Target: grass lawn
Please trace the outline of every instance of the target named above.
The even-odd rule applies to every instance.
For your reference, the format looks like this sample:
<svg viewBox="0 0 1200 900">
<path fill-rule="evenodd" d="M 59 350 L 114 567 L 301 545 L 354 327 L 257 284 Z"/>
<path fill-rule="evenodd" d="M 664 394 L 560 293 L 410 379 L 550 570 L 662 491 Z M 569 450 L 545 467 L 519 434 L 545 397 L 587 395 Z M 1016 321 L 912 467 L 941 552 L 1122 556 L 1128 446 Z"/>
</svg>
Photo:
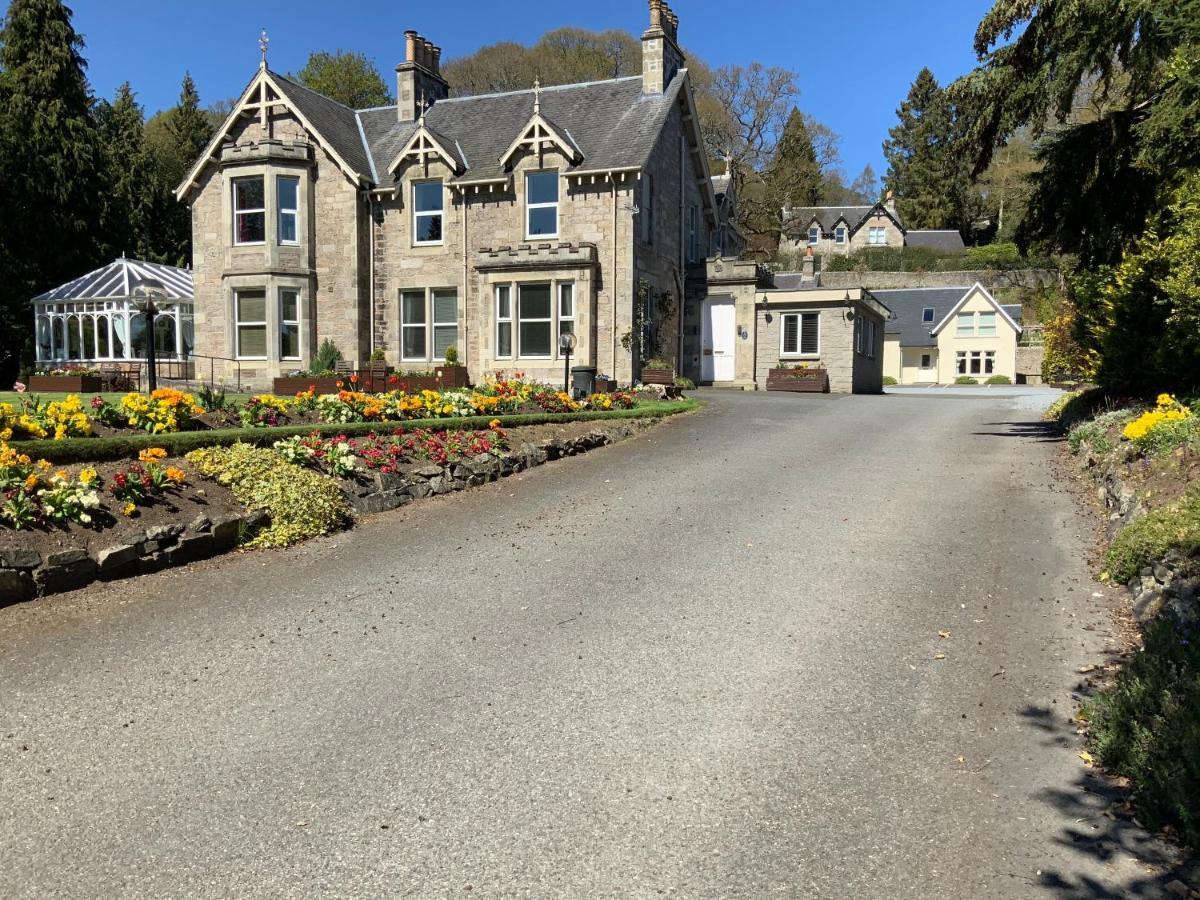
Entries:
<svg viewBox="0 0 1200 900">
<path fill-rule="evenodd" d="M 24 398 L 30 398 L 35 396 L 41 401 L 59 401 L 67 397 L 68 393 L 58 392 L 44 392 L 40 393 L 28 392 L 22 394 L 12 391 L 0 391 L 0 402 L 17 404 Z M 99 394 L 84 392 L 79 396 L 87 403 L 93 396 L 100 396 L 110 403 L 117 403 L 127 392 L 100 392 Z M 253 395 L 249 393 L 228 393 L 225 398 L 231 402 L 243 404 Z"/>
</svg>

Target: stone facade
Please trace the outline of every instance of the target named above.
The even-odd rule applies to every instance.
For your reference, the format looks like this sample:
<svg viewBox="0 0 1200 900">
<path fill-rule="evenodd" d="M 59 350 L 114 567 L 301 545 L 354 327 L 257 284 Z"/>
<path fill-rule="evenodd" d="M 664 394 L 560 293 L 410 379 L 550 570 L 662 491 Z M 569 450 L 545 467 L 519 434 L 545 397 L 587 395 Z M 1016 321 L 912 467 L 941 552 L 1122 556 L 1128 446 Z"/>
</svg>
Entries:
<svg viewBox="0 0 1200 900">
<path fill-rule="evenodd" d="M 870 247 L 905 247 L 905 230 L 899 223 L 894 207 L 877 204 L 864 218 L 862 210 L 852 208 L 846 215 L 823 214 L 823 219 L 830 220 L 822 224 L 816 216 L 789 218 L 786 232 L 781 235 L 779 248 L 782 255 L 802 255 L 810 248 L 818 255 L 847 255 Z M 871 243 L 872 229 L 883 229 L 883 244 Z M 816 243 L 809 243 L 809 229 L 813 227 L 820 228 L 820 235 Z M 837 238 L 840 229 L 844 229 L 844 240 L 840 243 Z M 787 220 L 791 210 L 785 210 L 784 215 Z"/>
</svg>

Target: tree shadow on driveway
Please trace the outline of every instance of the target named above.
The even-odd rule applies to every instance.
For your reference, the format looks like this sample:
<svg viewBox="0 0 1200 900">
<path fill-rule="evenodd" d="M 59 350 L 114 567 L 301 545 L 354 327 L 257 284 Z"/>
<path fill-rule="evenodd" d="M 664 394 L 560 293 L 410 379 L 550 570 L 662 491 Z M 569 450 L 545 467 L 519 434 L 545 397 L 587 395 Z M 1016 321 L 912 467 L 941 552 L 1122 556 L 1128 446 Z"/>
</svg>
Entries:
<svg viewBox="0 0 1200 900">
<path fill-rule="evenodd" d="M 1134 820 L 1134 812 L 1127 806 L 1131 792 L 1099 771 L 1083 769 L 1068 787 L 1042 790 L 1035 796 L 1071 823 L 1052 839 L 1077 854 L 1081 862 L 1076 872 L 1042 868 L 1038 884 L 1052 896 L 1069 900 L 1094 900 L 1119 897 L 1170 898 L 1176 896 L 1166 889 L 1175 880 L 1194 886 L 1200 876 L 1200 867 L 1188 860 L 1186 852 L 1149 832 Z M 1047 744 L 1072 749 L 1078 744 L 1073 724 L 1065 723 L 1060 714 L 1043 707 L 1028 707 L 1020 714 L 1045 735 Z M 1121 856 L 1132 858 L 1141 874 L 1126 878 L 1118 884 L 1109 879 L 1104 884 L 1094 875 L 1096 871 L 1110 866 Z"/>
<path fill-rule="evenodd" d="M 1041 443 L 1061 443 L 1066 438 L 1055 424 L 1041 421 L 1030 421 L 1028 422 L 991 422 L 983 424 L 985 428 L 995 428 L 1004 430 L 988 431 L 975 431 L 974 435 L 1032 439 Z"/>
</svg>

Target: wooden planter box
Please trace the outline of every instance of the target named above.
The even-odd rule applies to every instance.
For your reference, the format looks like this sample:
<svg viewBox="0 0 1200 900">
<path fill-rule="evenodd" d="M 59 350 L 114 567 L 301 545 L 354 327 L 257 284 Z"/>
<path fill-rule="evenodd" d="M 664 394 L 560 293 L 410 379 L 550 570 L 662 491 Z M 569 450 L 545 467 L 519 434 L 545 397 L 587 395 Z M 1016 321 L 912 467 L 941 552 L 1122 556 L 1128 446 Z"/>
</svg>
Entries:
<svg viewBox="0 0 1200 900">
<path fill-rule="evenodd" d="M 655 384 L 667 386 L 674 386 L 675 373 L 673 369 L 644 368 L 641 373 L 641 382 L 645 384 Z"/>
<path fill-rule="evenodd" d="M 829 392 L 829 379 L 827 369 L 805 369 L 801 370 L 772 368 L 768 372 L 767 391 L 805 392 L 822 393 Z"/>
<path fill-rule="evenodd" d="M 616 379 L 604 378 L 598 377 L 595 381 L 595 393 L 612 393 L 618 390 Z"/>
<path fill-rule="evenodd" d="M 79 393 L 97 393 L 103 390 L 103 378 L 98 375 L 31 375 L 29 381 L 28 390 L 33 393 L 54 392 Z"/>
<path fill-rule="evenodd" d="M 448 389 L 470 387 L 470 382 L 467 367 L 462 365 L 447 365 L 436 368 L 436 377 L 441 387 Z"/>
</svg>

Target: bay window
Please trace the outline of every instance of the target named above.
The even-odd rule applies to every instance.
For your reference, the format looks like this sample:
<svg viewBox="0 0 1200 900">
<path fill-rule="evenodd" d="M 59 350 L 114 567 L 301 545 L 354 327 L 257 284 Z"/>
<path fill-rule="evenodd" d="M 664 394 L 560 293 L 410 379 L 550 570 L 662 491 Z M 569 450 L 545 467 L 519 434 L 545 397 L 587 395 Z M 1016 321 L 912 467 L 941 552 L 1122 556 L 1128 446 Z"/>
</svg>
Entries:
<svg viewBox="0 0 1200 900">
<path fill-rule="evenodd" d="M 301 358 L 300 341 L 300 334 L 299 291 L 291 288 L 284 288 L 279 290 L 279 306 L 280 358 L 284 360 L 297 360 Z"/>
<path fill-rule="evenodd" d="M 553 350 L 552 331 L 553 314 L 550 284 L 521 284 L 518 288 L 518 341 L 519 355 L 524 358 L 551 358 Z"/>
<path fill-rule="evenodd" d="M 278 243 L 286 245 L 298 245 L 299 178 L 294 176 L 279 176 L 277 180 L 278 230 Z"/>
<path fill-rule="evenodd" d="M 559 180 L 557 171 L 527 173 L 526 178 L 526 238 L 556 237 L 558 233 Z"/>
<path fill-rule="evenodd" d="M 457 297 L 455 289 L 439 289 L 432 291 L 433 349 L 433 360 L 444 360 L 447 349 L 452 346 L 457 349 L 458 337 Z"/>
<path fill-rule="evenodd" d="M 512 303 L 512 285 L 497 285 L 495 290 L 496 304 L 496 358 L 511 358 L 513 354 L 513 326 Z"/>
<path fill-rule="evenodd" d="M 820 314 L 815 312 L 781 314 L 781 356 L 820 356 Z"/>
<path fill-rule="evenodd" d="M 234 292 L 236 355 L 238 359 L 267 359 L 266 291 L 262 289 L 239 289 Z"/>
<path fill-rule="evenodd" d="M 444 196 L 442 180 L 418 182 L 412 185 L 413 226 L 414 244 L 440 244 L 443 240 L 443 218 Z"/>
<path fill-rule="evenodd" d="M 264 179 L 261 175 L 233 178 L 234 244 L 239 245 L 260 244 L 265 241 L 265 202 Z"/>
<path fill-rule="evenodd" d="M 572 283 L 562 283 L 558 285 L 559 295 L 559 324 L 558 331 L 561 347 L 561 339 L 562 335 L 574 333 L 574 300 Z"/>
</svg>

